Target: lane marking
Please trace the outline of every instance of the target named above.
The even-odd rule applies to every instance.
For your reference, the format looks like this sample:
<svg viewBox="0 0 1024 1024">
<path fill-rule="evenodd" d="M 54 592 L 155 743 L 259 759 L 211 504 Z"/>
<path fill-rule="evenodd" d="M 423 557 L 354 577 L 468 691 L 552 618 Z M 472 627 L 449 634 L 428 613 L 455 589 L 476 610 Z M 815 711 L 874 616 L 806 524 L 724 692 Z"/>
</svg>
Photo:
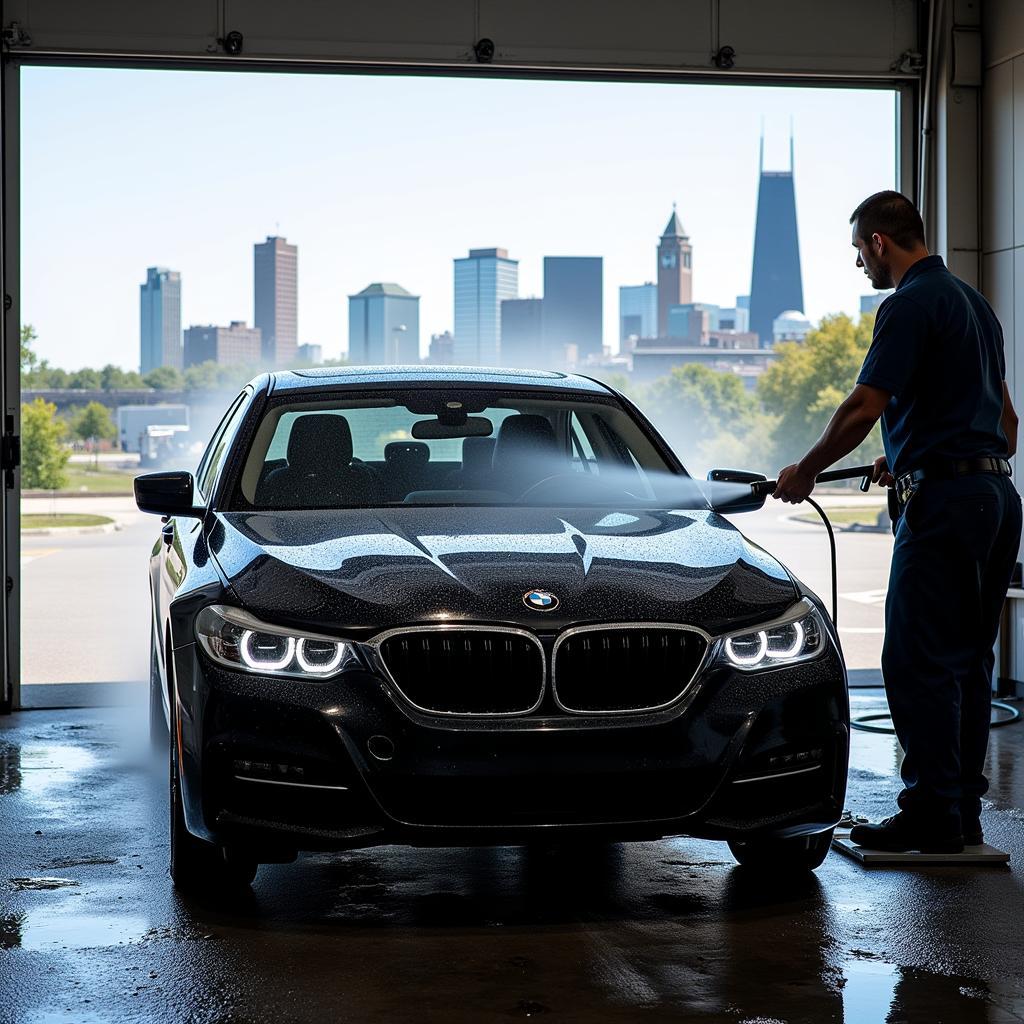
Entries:
<svg viewBox="0 0 1024 1024">
<path fill-rule="evenodd" d="M 24 566 L 37 559 L 57 553 L 60 549 L 56 548 L 40 548 L 38 549 L 23 549 L 20 556 L 20 564 Z"/>
<path fill-rule="evenodd" d="M 885 630 L 881 627 L 839 627 L 839 633 L 860 634 L 864 634 L 875 635 L 884 634 Z"/>
</svg>

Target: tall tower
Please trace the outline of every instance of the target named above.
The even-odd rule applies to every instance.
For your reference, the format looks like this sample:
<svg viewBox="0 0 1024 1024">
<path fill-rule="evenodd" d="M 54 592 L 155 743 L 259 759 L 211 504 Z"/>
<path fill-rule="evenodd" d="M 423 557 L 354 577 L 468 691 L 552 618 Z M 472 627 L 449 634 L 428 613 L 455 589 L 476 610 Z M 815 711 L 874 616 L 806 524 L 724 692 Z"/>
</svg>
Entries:
<svg viewBox="0 0 1024 1024">
<path fill-rule="evenodd" d="M 160 267 L 149 267 L 147 271 L 147 279 L 140 287 L 140 373 L 145 374 L 158 367 L 167 366 L 181 369 L 183 365 L 183 355 L 181 321 L 181 288 L 180 273 Z"/>
<path fill-rule="evenodd" d="M 668 315 L 670 306 L 692 303 L 692 246 L 680 222 L 674 204 L 672 215 L 658 245 L 657 289 L 658 297 L 658 337 L 668 336 Z"/>
<path fill-rule="evenodd" d="M 454 329 L 453 358 L 458 364 L 501 366 L 501 302 L 518 297 L 518 261 L 510 259 L 506 250 L 499 248 L 470 249 L 468 257 L 454 259 Z"/>
<path fill-rule="evenodd" d="M 764 140 L 762 134 L 759 161 L 759 185 L 750 298 L 750 330 L 758 334 L 761 347 L 770 348 L 773 343 L 773 320 L 784 310 L 804 311 L 802 281 L 795 203 L 793 148 L 792 133 L 790 139 L 790 169 L 786 171 L 764 171 Z"/>
<path fill-rule="evenodd" d="M 254 244 L 254 325 L 262 331 L 263 362 L 273 366 L 286 366 L 295 359 L 297 344 L 297 246 L 289 243 L 282 237 L 268 236 L 265 242 Z"/>
</svg>

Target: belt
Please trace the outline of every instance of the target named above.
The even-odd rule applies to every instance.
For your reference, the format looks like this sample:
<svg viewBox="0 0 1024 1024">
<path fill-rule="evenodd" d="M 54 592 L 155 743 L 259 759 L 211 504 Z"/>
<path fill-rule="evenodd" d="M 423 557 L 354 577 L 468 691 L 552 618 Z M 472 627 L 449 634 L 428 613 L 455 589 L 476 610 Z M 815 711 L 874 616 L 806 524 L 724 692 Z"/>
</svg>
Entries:
<svg viewBox="0 0 1024 1024">
<path fill-rule="evenodd" d="M 980 457 L 967 459 L 939 461 L 927 464 L 925 467 L 911 471 L 896 478 L 895 485 L 897 497 L 902 505 L 906 503 L 918 485 L 926 479 L 952 479 L 962 476 L 980 474 L 1011 475 L 1011 468 L 1007 459 L 998 457 Z"/>
</svg>

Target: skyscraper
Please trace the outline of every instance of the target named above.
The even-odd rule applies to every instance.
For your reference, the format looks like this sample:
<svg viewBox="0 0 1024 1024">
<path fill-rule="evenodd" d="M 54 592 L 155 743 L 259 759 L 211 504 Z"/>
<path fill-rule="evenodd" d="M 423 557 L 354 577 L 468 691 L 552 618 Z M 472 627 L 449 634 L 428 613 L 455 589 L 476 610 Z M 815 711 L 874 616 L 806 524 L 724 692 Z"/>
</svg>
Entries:
<svg viewBox="0 0 1024 1024">
<path fill-rule="evenodd" d="M 503 366 L 523 368 L 548 368 L 549 362 L 545 357 L 543 343 L 543 314 L 546 300 L 535 298 L 505 299 L 501 304 L 501 362 Z"/>
<path fill-rule="evenodd" d="M 355 295 L 349 296 L 349 342 L 348 357 L 351 362 L 361 364 L 414 364 L 419 362 L 419 298 L 396 283 L 372 283 Z"/>
<path fill-rule="evenodd" d="M 624 342 L 631 337 L 644 338 L 657 337 L 658 299 L 657 286 L 651 282 L 635 286 L 619 286 L 619 312 L 620 342 Z"/>
<path fill-rule="evenodd" d="M 773 320 L 785 310 L 802 311 L 804 307 L 795 202 L 793 163 L 793 140 L 790 136 L 790 169 L 786 171 L 764 171 L 764 138 L 761 142 L 759 168 L 760 173 L 750 299 L 750 330 L 759 335 L 761 347 L 771 347 L 773 340 Z"/>
<path fill-rule="evenodd" d="M 518 261 L 509 259 L 506 250 L 500 248 L 470 249 L 468 257 L 454 259 L 454 362 L 475 365 L 501 365 L 501 302 L 518 296 Z"/>
<path fill-rule="evenodd" d="M 603 257 L 557 257 L 545 256 L 544 261 L 543 332 L 545 361 L 551 366 L 564 365 L 566 348 L 571 345 L 577 346 L 577 361 L 582 364 L 590 356 L 601 357 L 603 341 Z"/>
<path fill-rule="evenodd" d="M 232 321 L 229 326 L 201 325 L 190 326 L 184 333 L 184 368 L 212 360 L 220 365 L 257 365 L 261 358 L 261 334 L 258 328 L 250 328 L 242 321 Z"/>
<path fill-rule="evenodd" d="M 160 366 L 168 366 L 181 369 L 183 365 L 181 319 L 181 292 L 180 273 L 160 267 L 149 267 L 147 271 L 147 279 L 140 287 L 140 367 L 143 375 Z"/>
<path fill-rule="evenodd" d="M 692 302 L 692 247 L 673 206 L 673 212 L 658 245 L 657 289 L 658 293 L 658 337 L 668 336 L 669 307 L 677 305 L 686 304 Z"/>
<path fill-rule="evenodd" d="M 297 246 L 289 243 L 282 237 L 268 236 L 265 242 L 254 244 L 254 324 L 262 333 L 263 361 L 269 365 L 284 366 L 294 360 L 297 346 Z"/>
</svg>

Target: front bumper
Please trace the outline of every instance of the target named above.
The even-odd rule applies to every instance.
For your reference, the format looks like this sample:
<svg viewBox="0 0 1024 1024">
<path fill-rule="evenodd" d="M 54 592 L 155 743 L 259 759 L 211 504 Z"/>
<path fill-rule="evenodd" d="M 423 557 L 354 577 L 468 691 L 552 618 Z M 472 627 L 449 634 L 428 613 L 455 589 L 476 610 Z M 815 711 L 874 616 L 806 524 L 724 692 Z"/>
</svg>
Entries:
<svg viewBox="0 0 1024 1024">
<path fill-rule="evenodd" d="M 845 669 L 832 645 L 813 661 L 757 674 L 718 669 L 705 673 L 678 704 L 655 713 L 607 717 L 563 714 L 506 719 L 441 718 L 416 712 L 378 675 L 359 669 L 325 683 L 259 677 L 222 670 L 190 643 L 174 652 L 182 741 L 182 785 L 187 826 L 195 834 L 222 843 L 269 850 L 336 849 L 391 843 L 429 846 L 524 843 L 554 833 L 599 835 L 611 840 L 650 839 L 683 834 L 717 839 L 807 835 L 833 827 L 841 815 L 845 792 L 849 737 Z"/>
</svg>

